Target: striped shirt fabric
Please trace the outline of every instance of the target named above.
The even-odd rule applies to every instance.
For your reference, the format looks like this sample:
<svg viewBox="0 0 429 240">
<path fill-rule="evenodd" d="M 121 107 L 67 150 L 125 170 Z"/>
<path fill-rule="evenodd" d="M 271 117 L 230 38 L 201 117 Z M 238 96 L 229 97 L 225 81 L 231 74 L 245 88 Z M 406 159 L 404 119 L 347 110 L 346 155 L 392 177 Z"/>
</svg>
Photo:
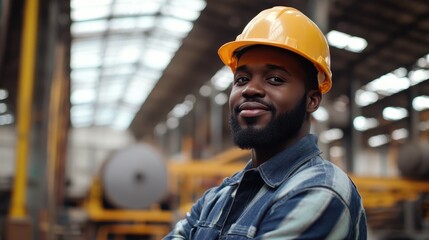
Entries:
<svg viewBox="0 0 429 240">
<path fill-rule="evenodd" d="M 310 134 L 256 168 L 252 168 L 251 159 L 242 171 L 224 180 L 222 184 L 207 191 L 194 205 L 186 217 L 178 222 L 173 229 L 164 239 L 185 239 L 208 240 L 220 239 L 231 240 L 260 239 L 280 240 L 291 239 L 367 239 L 367 234 L 365 213 L 360 196 L 355 186 L 346 174 L 334 164 L 321 158 L 315 135 Z"/>
</svg>

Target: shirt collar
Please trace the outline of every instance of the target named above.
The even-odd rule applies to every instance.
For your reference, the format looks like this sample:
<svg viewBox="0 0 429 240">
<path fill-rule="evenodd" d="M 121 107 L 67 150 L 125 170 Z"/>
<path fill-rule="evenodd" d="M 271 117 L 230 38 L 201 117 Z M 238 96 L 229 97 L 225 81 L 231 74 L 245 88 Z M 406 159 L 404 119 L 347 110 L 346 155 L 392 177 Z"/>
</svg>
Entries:
<svg viewBox="0 0 429 240">
<path fill-rule="evenodd" d="M 317 137 L 311 134 L 308 134 L 297 142 L 291 146 L 287 148 L 264 163 L 259 166 L 258 169 L 260 173 L 262 178 L 268 186 L 273 188 L 277 187 L 291 175 L 296 169 L 309 160 L 315 156 L 319 155 L 321 153 L 317 145 Z"/>
<path fill-rule="evenodd" d="M 276 155 L 255 169 L 260 172 L 262 178 L 267 185 L 273 188 L 277 187 L 284 181 L 300 166 L 313 157 L 321 153 L 317 145 L 317 137 L 311 134 L 308 134 L 297 142 Z M 252 169 L 252 160 L 250 160 L 242 171 L 229 178 L 225 179 L 224 183 L 228 185 L 233 185 L 238 184 L 244 173 Z"/>
</svg>

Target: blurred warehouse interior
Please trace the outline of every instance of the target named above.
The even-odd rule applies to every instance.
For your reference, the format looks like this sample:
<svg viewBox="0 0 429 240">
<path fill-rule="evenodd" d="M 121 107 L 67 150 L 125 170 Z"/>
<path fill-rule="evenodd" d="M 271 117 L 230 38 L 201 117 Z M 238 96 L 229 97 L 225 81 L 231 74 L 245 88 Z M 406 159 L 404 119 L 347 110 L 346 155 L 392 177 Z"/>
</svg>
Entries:
<svg viewBox="0 0 429 240">
<path fill-rule="evenodd" d="M 318 135 L 324 156 L 349 173 L 362 193 L 371 231 L 370 239 L 427 239 L 429 235 L 429 60 L 429 4 L 427 0 L 292 0 L 288 1 L 168 0 L 0 0 L 0 239 L 108 239 L 114 235 L 132 239 L 160 238 L 205 190 L 240 169 L 249 158 L 248 152 L 234 148 L 228 128 L 228 96 L 232 76 L 218 58 L 217 50 L 222 44 L 235 38 L 251 18 L 263 9 L 277 5 L 293 6 L 310 16 L 324 31 L 331 47 L 333 88 L 323 99 L 322 106 L 314 115 L 313 132 Z"/>
</svg>

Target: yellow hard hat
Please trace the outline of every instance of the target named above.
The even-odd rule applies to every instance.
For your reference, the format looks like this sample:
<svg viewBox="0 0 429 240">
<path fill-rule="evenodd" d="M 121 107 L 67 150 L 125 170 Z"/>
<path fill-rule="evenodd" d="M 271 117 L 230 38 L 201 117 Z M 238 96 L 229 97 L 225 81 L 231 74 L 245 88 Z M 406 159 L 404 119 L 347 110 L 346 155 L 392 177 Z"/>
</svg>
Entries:
<svg viewBox="0 0 429 240">
<path fill-rule="evenodd" d="M 237 36 L 236 40 L 225 44 L 219 48 L 218 53 L 224 64 L 230 67 L 234 73 L 237 66 L 237 60 L 235 54 L 236 51 L 252 45 L 267 45 L 281 48 L 289 50 L 298 54 L 312 62 L 318 71 L 318 76 L 319 88 L 322 93 L 328 92 L 332 85 L 332 74 L 330 68 L 330 57 L 329 46 L 323 34 L 316 24 L 301 12 L 291 7 L 287 7 L 277 6 L 261 12 L 248 23 L 241 34 Z"/>
</svg>

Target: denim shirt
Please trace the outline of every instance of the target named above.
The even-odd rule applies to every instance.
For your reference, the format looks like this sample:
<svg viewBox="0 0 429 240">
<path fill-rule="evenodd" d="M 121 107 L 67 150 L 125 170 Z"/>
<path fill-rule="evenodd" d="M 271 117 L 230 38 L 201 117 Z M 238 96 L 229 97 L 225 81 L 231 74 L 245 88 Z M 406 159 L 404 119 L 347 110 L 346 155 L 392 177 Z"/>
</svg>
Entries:
<svg viewBox="0 0 429 240">
<path fill-rule="evenodd" d="M 174 228 L 164 239 L 189 239 L 206 240 L 217 239 L 234 240 L 259 239 L 366 239 L 366 217 L 359 194 L 355 186 L 344 172 L 333 164 L 321 158 L 316 137 L 309 134 L 290 147 L 286 149 L 258 167 L 253 169 L 251 159 L 242 171 L 224 180 L 222 184 L 207 191 L 194 205 L 186 217 L 177 223 Z"/>
</svg>

